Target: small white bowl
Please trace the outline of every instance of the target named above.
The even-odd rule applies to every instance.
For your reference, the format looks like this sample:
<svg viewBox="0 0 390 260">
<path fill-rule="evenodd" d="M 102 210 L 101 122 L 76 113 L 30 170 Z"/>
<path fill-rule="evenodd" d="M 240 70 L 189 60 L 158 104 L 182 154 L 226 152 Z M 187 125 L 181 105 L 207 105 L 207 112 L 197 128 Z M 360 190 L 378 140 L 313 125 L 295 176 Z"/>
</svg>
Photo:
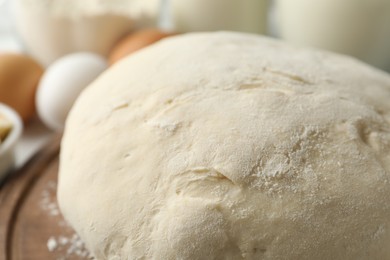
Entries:
<svg viewBox="0 0 390 260">
<path fill-rule="evenodd" d="M 5 139 L 0 145 L 0 180 L 2 180 L 9 171 L 15 166 L 15 162 L 14 149 L 17 142 L 20 138 L 22 133 L 23 128 L 23 124 L 21 119 L 19 115 L 12 109 L 4 104 L 0 103 L 0 113 L 10 120 L 12 124 L 12 128 L 10 132 Z"/>
</svg>

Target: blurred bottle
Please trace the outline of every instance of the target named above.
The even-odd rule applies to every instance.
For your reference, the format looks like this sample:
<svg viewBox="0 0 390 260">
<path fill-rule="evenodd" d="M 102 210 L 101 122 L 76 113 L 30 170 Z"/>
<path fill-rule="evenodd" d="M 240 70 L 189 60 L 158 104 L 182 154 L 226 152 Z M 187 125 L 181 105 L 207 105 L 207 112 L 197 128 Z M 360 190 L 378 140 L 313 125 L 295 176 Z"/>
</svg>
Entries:
<svg viewBox="0 0 390 260">
<path fill-rule="evenodd" d="M 364 61 L 380 68 L 390 70 L 390 0 L 277 0 L 277 14 L 278 29 L 282 38 L 299 45 L 316 47 L 325 49 L 354 56 Z"/>
<path fill-rule="evenodd" d="M 266 33 L 266 25 L 268 4 L 268 0 L 171 0 L 173 21 L 176 29 L 183 32 L 196 31 L 204 31 L 227 30 L 247 32 L 258 33 Z"/>
</svg>

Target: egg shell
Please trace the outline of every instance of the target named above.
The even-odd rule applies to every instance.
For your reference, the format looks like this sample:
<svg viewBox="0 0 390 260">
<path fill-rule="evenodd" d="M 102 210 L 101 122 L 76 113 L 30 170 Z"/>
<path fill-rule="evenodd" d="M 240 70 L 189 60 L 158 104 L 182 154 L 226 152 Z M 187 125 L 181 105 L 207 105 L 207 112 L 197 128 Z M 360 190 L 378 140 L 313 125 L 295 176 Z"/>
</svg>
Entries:
<svg viewBox="0 0 390 260">
<path fill-rule="evenodd" d="M 76 53 L 65 56 L 61 58 L 48 67 L 40 82 L 36 97 L 37 108 L 40 119 L 50 128 L 57 130 L 62 130 L 64 126 L 67 116 L 73 104 L 81 92 L 107 68 L 107 64 L 105 59 L 99 55 L 92 53 L 82 52 L 84 53 Z"/>
<path fill-rule="evenodd" d="M 23 120 L 25 122 L 32 118 L 35 113 L 35 94 L 38 83 L 44 71 L 42 66 L 30 57 L 21 54 L 13 53 L 0 53 L 0 102 L 4 103 L 16 110 Z"/>
<path fill-rule="evenodd" d="M 175 33 L 169 32 L 165 32 L 159 29 L 153 28 L 145 29 L 136 32 L 127 36 L 121 40 L 116 44 L 112 50 L 109 55 L 109 64 L 111 65 L 115 63 L 121 59 L 133 53 L 166 37 L 175 35 Z"/>
</svg>

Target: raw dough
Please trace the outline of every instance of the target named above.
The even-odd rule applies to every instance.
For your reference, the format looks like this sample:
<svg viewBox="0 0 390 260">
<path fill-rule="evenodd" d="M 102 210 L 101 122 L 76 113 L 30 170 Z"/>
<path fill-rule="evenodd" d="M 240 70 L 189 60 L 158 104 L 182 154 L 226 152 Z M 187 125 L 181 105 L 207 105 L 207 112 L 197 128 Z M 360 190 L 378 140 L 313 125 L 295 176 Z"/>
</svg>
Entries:
<svg viewBox="0 0 390 260">
<path fill-rule="evenodd" d="M 98 259 L 343 259 L 390 259 L 390 76 L 350 58 L 319 51 L 295 48 L 278 41 L 254 35 L 220 32 L 193 34 L 171 38 L 143 50 L 116 64 L 85 90 L 74 106 L 68 119 L 62 145 L 58 195 L 62 212 Z"/>
</svg>

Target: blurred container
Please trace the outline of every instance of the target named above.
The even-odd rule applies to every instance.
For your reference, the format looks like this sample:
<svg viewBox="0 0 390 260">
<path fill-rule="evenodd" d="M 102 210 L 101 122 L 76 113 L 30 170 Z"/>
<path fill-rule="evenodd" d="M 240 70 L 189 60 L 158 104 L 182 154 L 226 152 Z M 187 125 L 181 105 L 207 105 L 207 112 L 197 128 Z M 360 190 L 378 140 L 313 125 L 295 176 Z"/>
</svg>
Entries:
<svg viewBox="0 0 390 260">
<path fill-rule="evenodd" d="M 11 24 L 8 9 L 8 2 L 5 0 L 0 0 L 0 36 L 3 37 L 4 37 L 4 35 L 11 33 Z"/>
<path fill-rule="evenodd" d="M 18 42 L 14 33 L 13 22 L 12 18 L 10 14 L 10 0 L 0 0 L 0 51 L 7 51 L 20 52 L 21 48 L 20 44 Z"/>
<path fill-rule="evenodd" d="M 66 0 L 58 1 L 30 0 L 14 0 L 14 13 L 16 20 L 16 25 L 25 47 L 30 54 L 45 65 L 52 63 L 56 59 L 69 53 L 84 51 L 94 52 L 103 55 L 107 55 L 114 44 L 122 37 L 137 27 L 156 22 L 158 11 L 158 0 L 150 0 L 146 1 L 138 0 L 105 1 L 90 0 L 92 1 L 72 1 Z"/>
<path fill-rule="evenodd" d="M 316 47 L 325 49 L 354 56 L 366 62 L 383 69 L 390 69 L 390 0 L 292 0 L 277 0 L 277 19 L 279 26 L 279 31 L 282 38 L 299 45 Z"/>
<path fill-rule="evenodd" d="M 184 32 L 195 31 L 203 31 L 226 30 L 238 31 L 256 33 L 266 33 L 266 26 L 268 6 L 268 0 L 171 0 L 173 22 L 175 26 L 176 30 Z"/>
</svg>

